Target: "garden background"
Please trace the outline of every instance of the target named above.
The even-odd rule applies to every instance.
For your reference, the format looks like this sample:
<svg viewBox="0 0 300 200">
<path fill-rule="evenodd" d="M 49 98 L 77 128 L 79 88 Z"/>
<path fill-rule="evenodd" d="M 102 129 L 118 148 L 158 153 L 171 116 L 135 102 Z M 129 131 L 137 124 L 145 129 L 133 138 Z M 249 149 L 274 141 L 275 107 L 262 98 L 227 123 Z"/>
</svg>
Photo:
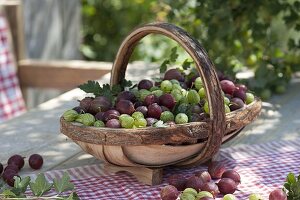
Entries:
<svg viewBox="0 0 300 200">
<path fill-rule="evenodd" d="M 125 36 L 136 26 L 155 21 L 166 21 L 180 26 L 201 42 L 218 69 L 235 79 L 235 73 L 246 71 L 253 72 L 253 78 L 247 76 L 247 85 L 266 101 L 270 96 L 272 92 L 284 93 L 293 72 L 300 70 L 300 1 L 294 0 L 285 1 L 279 0 L 266 1 L 228 0 L 180 0 L 176 1 L 166 0 L 155 1 L 151 0 L 82 0 L 82 32 L 83 42 L 81 46 L 81 51 L 85 58 L 89 60 L 113 61 L 118 48 Z M 162 63 L 165 57 L 169 55 L 174 44 L 171 40 L 163 37 L 152 36 L 144 38 L 135 51 L 132 60 L 142 60 L 146 62 L 153 62 Z M 180 55 L 177 64 L 182 63 L 187 56 L 182 49 L 178 49 Z"/>
</svg>

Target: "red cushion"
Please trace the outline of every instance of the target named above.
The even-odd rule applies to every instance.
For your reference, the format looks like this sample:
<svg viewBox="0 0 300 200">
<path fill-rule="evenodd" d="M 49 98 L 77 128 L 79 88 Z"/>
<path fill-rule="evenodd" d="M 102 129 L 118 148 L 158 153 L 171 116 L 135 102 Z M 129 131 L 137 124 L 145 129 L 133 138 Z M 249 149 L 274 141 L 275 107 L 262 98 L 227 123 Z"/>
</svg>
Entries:
<svg viewBox="0 0 300 200">
<path fill-rule="evenodd" d="M 21 114 L 25 112 L 26 110 L 23 98 L 21 92 L 16 72 L 16 67 L 13 56 L 10 46 L 9 39 L 9 35 L 10 33 L 8 25 L 4 15 L 0 14 L 0 122 L 10 119 Z"/>
</svg>

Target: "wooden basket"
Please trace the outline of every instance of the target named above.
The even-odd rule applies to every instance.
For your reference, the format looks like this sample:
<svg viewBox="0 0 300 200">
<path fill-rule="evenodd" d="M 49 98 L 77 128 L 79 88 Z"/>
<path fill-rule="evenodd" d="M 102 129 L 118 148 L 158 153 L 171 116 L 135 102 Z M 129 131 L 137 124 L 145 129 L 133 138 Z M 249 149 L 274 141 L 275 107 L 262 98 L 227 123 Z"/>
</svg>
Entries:
<svg viewBox="0 0 300 200">
<path fill-rule="evenodd" d="M 133 129 L 120 129 L 89 127 L 77 123 L 67 122 L 62 118 L 60 119 L 61 127 L 61 132 L 70 138 L 80 146 L 86 152 L 112 165 L 126 167 L 161 167 L 170 165 L 185 166 L 197 165 L 206 161 L 212 157 L 219 149 L 222 144 L 239 133 L 243 128 L 257 117 L 261 109 L 261 101 L 258 99 L 241 109 L 225 114 L 223 98 L 217 75 L 214 66 L 208 57 L 205 51 L 198 41 L 194 39 L 186 32 L 177 26 L 167 23 L 152 23 L 140 27 L 136 29 L 125 38 L 118 51 L 111 73 L 111 85 L 117 84 L 125 77 L 125 73 L 129 59 L 137 43 L 144 37 L 149 34 L 162 34 L 178 42 L 189 54 L 193 59 L 201 77 L 206 91 L 210 112 L 210 117 L 207 121 L 190 123 L 168 127 L 162 127 L 158 128 L 152 127 Z"/>
</svg>

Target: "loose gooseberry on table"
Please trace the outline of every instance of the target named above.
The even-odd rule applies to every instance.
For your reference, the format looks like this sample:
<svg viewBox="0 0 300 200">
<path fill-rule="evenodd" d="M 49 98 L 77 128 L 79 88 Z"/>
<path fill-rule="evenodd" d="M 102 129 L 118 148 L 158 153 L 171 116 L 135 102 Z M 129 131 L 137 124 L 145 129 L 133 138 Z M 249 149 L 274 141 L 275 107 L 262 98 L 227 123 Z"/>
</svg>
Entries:
<svg viewBox="0 0 300 200">
<path fill-rule="evenodd" d="M 221 178 L 229 178 L 235 181 L 237 183 L 235 184 L 240 184 L 241 182 L 241 178 L 239 174 L 234 170 L 230 169 L 231 170 L 227 170 L 223 172 Z"/>
<path fill-rule="evenodd" d="M 224 194 L 223 200 L 239 200 L 232 194 L 226 194 L 225 196 Z"/>
<path fill-rule="evenodd" d="M 204 183 L 209 182 L 212 180 L 210 175 L 208 171 L 199 171 L 201 172 L 197 172 L 196 171 L 195 176 L 198 176 L 201 180 L 202 178 L 202 180 Z"/>
<path fill-rule="evenodd" d="M 20 155 L 17 154 L 12 156 L 8 159 L 7 163 L 8 165 L 13 164 L 17 165 L 19 169 L 19 170 L 23 167 L 25 163 L 24 161 L 24 157 L 23 157 Z"/>
<path fill-rule="evenodd" d="M 237 185 L 235 181 L 229 178 L 223 178 L 217 183 L 220 193 L 225 195 L 228 194 L 232 194 L 236 191 L 237 187 Z"/>
<path fill-rule="evenodd" d="M 287 200 L 287 194 L 281 189 L 276 189 L 272 191 L 269 195 L 269 200 Z"/>
<path fill-rule="evenodd" d="M 3 166 L 0 162 L 0 174 L 2 178 L 9 186 L 13 187 L 14 185 L 14 176 L 18 176 L 19 171 L 24 167 L 25 161 L 25 157 L 22 156 L 18 154 L 14 154 L 16 155 L 13 155 L 8 159 L 6 167 L 3 170 Z M 41 155 L 37 154 L 31 154 L 28 160 L 29 165 L 31 168 L 36 170 L 41 168 L 43 164 L 43 159 Z"/>
<path fill-rule="evenodd" d="M 249 195 L 249 200 L 263 200 L 263 197 L 259 194 L 253 193 Z"/>
<path fill-rule="evenodd" d="M 211 161 L 208 166 L 207 171 L 199 171 L 189 177 L 185 177 L 180 174 L 175 174 L 168 177 L 168 184 L 174 186 L 178 191 L 182 191 L 180 195 L 180 199 L 184 199 L 188 198 L 195 199 L 213 199 L 221 193 L 221 195 L 224 195 L 224 199 L 232 199 L 236 198 L 232 194 L 236 191 L 237 187 L 240 182 L 240 175 L 235 170 L 231 169 L 227 169 L 223 163 L 219 161 Z M 202 196 L 203 194 L 209 194 L 203 198 Z M 212 180 L 211 177 L 213 177 L 218 180 Z M 163 198 L 162 198 L 164 200 L 168 200 Z M 230 177 L 232 178 L 225 178 Z M 234 180 L 230 179 L 233 178 Z"/>
<path fill-rule="evenodd" d="M 29 165 L 32 169 L 36 169 L 36 170 L 41 168 L 43 164 L 43 159 L 41 155 L 37 154 L 32 154 L 29 158 Z"/>
<path fill-rule="evenodd" d="M 202 190 L 200 191 L 207 191 L 211 193 L 213 197 L 216 197 L 220 192 L 217 184 L 213 182 L 207 182 L 203 184 L 200 189 Z"/>
</svg>

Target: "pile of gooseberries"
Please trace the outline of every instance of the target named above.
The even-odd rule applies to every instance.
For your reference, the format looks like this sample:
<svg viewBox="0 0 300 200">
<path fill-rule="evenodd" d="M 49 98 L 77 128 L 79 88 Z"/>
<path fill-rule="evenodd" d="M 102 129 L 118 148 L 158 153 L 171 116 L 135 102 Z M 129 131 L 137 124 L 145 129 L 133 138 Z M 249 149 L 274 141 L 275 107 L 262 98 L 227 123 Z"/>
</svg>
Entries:
<svg viewBox="0 0 300 200">
<path fill-rule="evenodd" d="M 7 164 L 5 167 L 0 163 L 0 175 L 5 182 L 10 186 L 14 186 L 14 176 L 18 176 L 19 171 L 24 167 L 25 161 L 25 157 L 21 156 L 22 155 L 15 154 L 8 159 Z M 31 168 L 36 170 L 41 168 L 43 164 L 43 159 L 41 155 L 37 154 L 33 154 L 29 157 L 28 161 L 29 165 Z"/>
<path fill-rule="evenodd" d="M 208 119 L 210 114 L 206 91 L 203 83 L 198 74 L 192 77 L 186 75 L 178 69 L 170 69 L 164 75 L 161 81 L 156 82 L 146 79 L 141 80 L 135 87 L 127 88 L 114 97 L 113 101 L 105 96 L 86 97 L 81 100 L 79 105 L 71 110 L 67 110 L 63 115 L 64 119 L 69 122 L 75 121 L 88 126 L 115 128 L 142 128 L 152 126 L 168 126 L 176 124 L 182 124 L 192 122 L 204 121 Z M 224 100 L 225 114 L 243 108 L 245 105 L 250 104 L 255 100 L 255 96 L 247 90 L 246 86 L 241 84 L 237 84 L 224 76 L 219 76 L 220 83 Z"/>
<path fill-rule="evenodd" d="M 232 169 L 226 169 L 222 162 L 214 161 L 208 165 L 207 171 L 200 171 L 195 173 L 189 177 L 185 178 L 183 175 L 177 174 L 172 175 L 167 178 L 168 185 L 162 188 L 161 187 L 160 195 L 162 200 L 212 200 L 218 197 L 222 197 L 223 200 L 237 200 L 234 194 L 238 186 L 241 182 L 241 178 L 238 172 Z M 269 200 L 287 200 L 287 196 L 285 192 L 281 189 L 276 189 L 269 194 Z M 249 200 L 263 200 L 263 197 L 259 194 L 254 193 L 249 195 Z"/>
</svg>

